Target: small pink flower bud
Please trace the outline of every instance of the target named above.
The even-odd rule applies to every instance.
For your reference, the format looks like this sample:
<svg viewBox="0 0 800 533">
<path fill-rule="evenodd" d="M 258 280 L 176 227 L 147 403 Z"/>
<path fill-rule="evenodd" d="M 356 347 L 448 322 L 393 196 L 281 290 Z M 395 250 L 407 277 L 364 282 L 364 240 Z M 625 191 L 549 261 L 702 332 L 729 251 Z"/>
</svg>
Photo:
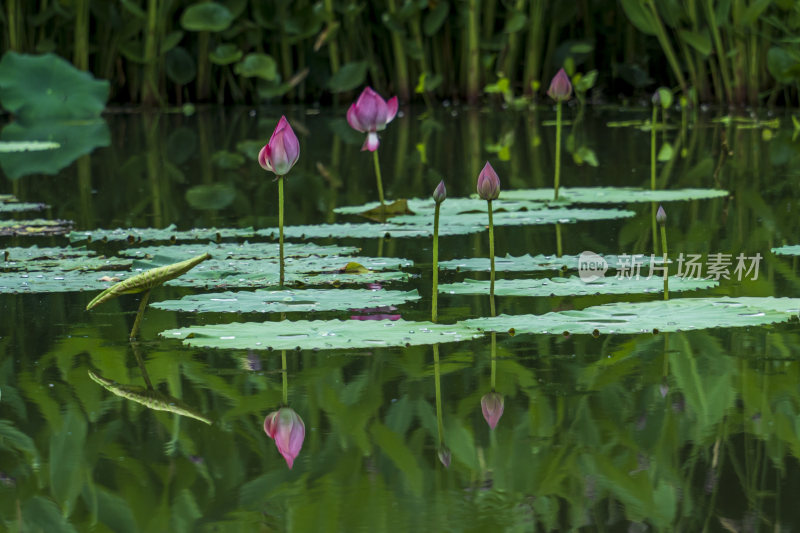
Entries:
<svg viewBox="0 0 800 533">
<path fill-rule="evenodd" d="M 446 189 L 444 181 L 442 180 L 435 189 L 432 196 L 435 202 L 439 204 L 445 200 L 447 195 L 446 193 Z"/>
<path fill-rule="evenodd" d="M 356 102 L 351 105 L 347 112 L 347 121 L 352 128 L 360 132 L 369 133 L 361 150 L 376 151 L 379 145 L 379 140 L 376 132 L 385 129 L 386 125 L 394 119 L 398 110 L 398 101 L 396 96 L 386 101 L 370 87 L 366 87 L 362 92 Z"/>
<path fill-rule="evenodd" d="M 284 458 L 289 468 L 292 469 L 294 460 L 301 450 L 305 435 L 305 427 L 303 421 L 295 411 L 288 407 L 283 407 L 276 411 L 271 413 L 265 418 L 264 429 L 267 435 L 274 440 L 279 452 Z"/>
<path fill-rule="evenodd" d="M 498 176 L 489 162 L 487 162 L 479 175 L 477 185 L 477 191 L 481 199 L 492 201 L 498 198 L 500 191 L 500 181 Z"/>
<path fill-rule="evenodd" d="M 656 214 L 656 220 L 658 224 L 663 225 L 666 223 L 667 218 L 666 213 L 663 207 L 664 206 L 659 206 L 659 207 Z"/>
<path fill-rule="evenodd" d="M 547 93 L 552 99 L 558 102 L 569 100 L 572 94 L 572 86 L 568 76 L 562 67 L 557 73 L 552 80 Z"/>
<path fill-rule="evenodd" d="M 269 141 L 261 150 L 258 157 L 258 162 L 264 169 L 272 172 L 279 176 L 285 176 L 297 161 L 300 153 L 299 142 L 289 123 L 283 115 L 275 128 Z"/>
<path fill-rule="evenodd" d="M 493 391 L 483 396 L 481 400 L 482 413 L 486 421 L 492 430 L 494 429 L 502 416 L 504 409 L 504 400 L 503 396 Z"/>
</svg>

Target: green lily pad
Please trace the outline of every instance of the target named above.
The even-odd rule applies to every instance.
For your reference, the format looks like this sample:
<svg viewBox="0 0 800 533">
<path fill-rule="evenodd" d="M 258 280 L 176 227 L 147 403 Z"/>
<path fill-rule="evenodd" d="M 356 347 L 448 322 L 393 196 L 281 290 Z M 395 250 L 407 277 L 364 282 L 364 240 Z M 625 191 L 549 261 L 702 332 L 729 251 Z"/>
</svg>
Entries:
<svg viewBox="0 0 800 533">
<path fill-rule="evenodd" d="M 146 242 L 169 241 L 175 242 L 179 241 L 198 240 L 205 241 L 232 238 L 246 238 L 253 237 L 255 233 L 252 228 L 229 228 L 219 229 L 215 228 L 199 229 L 193 229 L 185 231 L 178 231 L 176 225 L 170 225 L 164 229 L 144 228 L 120 228 L 112 230 L 102 229 L 87 231 L 72 231 L 68 236 L 71 243 L 84 242 L 95 242 L 100 241 L 104 242 L 127 241 L 131 243 Z"/>
<path fill-rule="evenodd" d="M 715 298 L 688 298 L 637 303 L 620 302 L 590 307 L 582 310 L 553 312 L 542 315 L 504 315 L 466 320 L 458 324 L 482 331 L 509 332 L 515 334 L 633 334 L 653 332 L 669 332 L 721 328 L 755 326 L 788 321 L 800 312 L 800 298 L 748 297 L 719 297 Z"/>
<path fill-rule="evenodd" d="M 784 246 L 776 247 L 771 249 L 772 253 L 777 255 L 792 256 L 796 256 L 800 255 L 800 245 L 786 245 Z"/>
<path fill-rule="evenodd" d="M 216 260 L 229 259 L 279 259 L 279 243 L 244 243 L 234 243 L 180 244 L 134 248 L 122 250 L 118 253 L 124 256 L 138 258 L 146 258 L 160 255 L 193 256 L 206 252 L 211 254 Z M 283 245 L 285 258 L 297 258 L 313 256 L 350 255 L 357 253 L 360 248 L 331 245 L 319 245 L 312 243 L 294 243 L 288 242 Z"/>
<path fill-rule="evenodd" d="M 229 9 L 223 5 L 215 2 L 198 2 L 185 10 L 181 16 L 180 22 L 182 27 L 188 31 L 201 31 L 218 32 L 226 30 L 233 21 L 233 16 Z"/>
<path fill-rule="evenodd" d="M 215 312 L 256 312 L 260 313 L 325 311 L 381 307 L 398 305 L 421 298 L 416 290 L 407 291 L 354 289 L 303 289 L 270 291 L 266 290 L 244 291 L 191 295 L 175 300 L 169 300 L 153 303 L 152 307 L 167 310 L 198 313 Z"/>
<path fill-rule="evenodd" d="M 78 69 L 64 59 L 54 54 L 30 55 L 10 51 L 5 53 L 0 61 L 0 105 L 24 122 L 68 120 L 97 118 L 104 109 L 109 95 L 110 85 L 107 80 L 97 80 L 89 73 Z M 28 140 L 52 140 L 44 137 Z"/>
<path fill-rule="evenodd" d="M 80 292 L 100 290 L 104 290 L 121 280 L 134 276 L 136 272 L 114 271 L 92 271 L 73 270 L 69 271 L 37 271 L 33 272 L 21 271 L 4 272 L 0 274 L 0 293 L 14 294 Z"/>
<path fill-rule="evenodd" d="M 326 224 L 289 226 L 284 228 L 285 238 L 296 239 L 333 238 L 385 238 L 420 237 L 432 236 L 432 227 L 417 227 L 408 225 L 404 226 L 386 223 L 367 223 L 355 224 L 346 223 L 342 224 Z M 266 228 L 256 232 L 257 236 L 277 239 L 279 228 Z M 440 235 L 461 234 L 457 232 L 449 234 L 449 228 L 440 227 Z M 474 232 L 480 232 L 482 228 L 475 228 Z"/>
<path fill-rule="evenodd" d="M 444 325 L 427 322 L 413 322 L 400 319 L 395 321 L 385 320 L 375 321 L 343 320 L 317 321 L 289 321 L 254 323 L 237 323 L 197 326 L 167 330 L 160 333 L 162 337 L 181 340 L 188 346 L 228 349 L 312 350 L 333 349 L 368 349 L 433 344 L 468 340 L 480 335 L 475 330 L 459 325 Z"/>
<path fill-rule="evenodd" d="M 663 278 L 655 275 L 650 278 L 644 277 L 619 279 L 614 276 L 608 276 L 588 283 L 576 276 L 561 278 L 539 279 L 503 279 L 495 281 L 495 296 L 524 296 L 531 297 L 596 295 L 597 294 L 640 294 L 663 293 Z M 439 285 L 439 292 L 449 294 L 489 294 L 490 281 L 467 279 L 462 282 Z M 718 286 L 719 282 L 712 280 L 687 278 L 671 276 L 669 280 L 669 292 L 677 292 L 710 288 Z"/>
<path fill-rule="evenodd" d="M 563 224 L 584 221 L 606 220 L 633 217 L 634 211 L 615 209 L 593 209 L 565 208 L 558 208 L 524 211 L 498 212 L 493 214 L 494 226 L 544 225 L 559 223 Z M 445 230 L 447 234 L 453 234 L 456 228 L 463 228 L 471 232 L 481 231 L 485 230 L 488 224 L 488 214 L 484 212 L 479 212 L 440 216 L 440 235 Z M 418 214 L 416 215 L 404 215 L 393 218 L 392 223 L 400 225 L 409 224 L 418 227 L 433 226 L 433 216 Z"/>
<path fill-rule="evenodd" d="M 0 220 L 0 236 L 43 236 L 62 235 L 67 233 L 72 229 L 72 221 L 61 220 L 33 219 L 35 220 Z"/>
<path fill-rule="evenodd" d="M 552 255 L 540 255 L 532 256 L 528 254 L 517 257 L 508 254 L 504 257 L 495 257 L 495 272 L 525 272 L 563 270 L 577 270 L 580 256 L 565 256 L 559 257 Z M 456 259 L 438 262 L 440 269 L 445 270 L 490 272 L 490 261 L 488 257 L 476 257 L 472 258 Z M 649 265 L 650 258 L 640 254 L 624 257 L 624 263 L 629 269 L 635 259 L 637 264 Z M 620 265 L 620 256 L 614 255 L 602 256 L 610 269 L 618 269 Z M 663 264 L 663 260 L 659 256 L 654 259 L 655 264 Z"/>
<path fill-rule="evenodd" d="M 214 165 L 219 168 L 229 170 L 235 170 L 242 166 L 246 161 L 245 157 L 240 153 L 223 150 L 219 150 L 213 154 L 211 160 Z"/>
<path fill-rule="evenodd" d="M 118 396 L 131 400 L 153 410 L 164 411 L 192 418 L 205 423 L 211 425 L 212 421 L 208 418 L 204 416 L 196 410 L 185 405 L 181 400 L 155 390 L 139 386 L 119 384 L 112 380 L 107 379 L 95 372 L 89 369 L 88 373 L 91 379 L 107 390 Z"/>
<path fill-rule="evenodd" d="M 662 202 L 705 199 L 724 197 L 728 195 L 728 191 L 712 189 L 653 190 L 629 187 L 587 187 L 585 188 L 560 188 L 558 204 L 585 203 L 591 204 L 608 203 L 615 203 L 624 204 L 638 202 Z M 505 200 L 552 201 L 553 189 L 515 189 L 501 192 L 501 198 Z"/>
<path fill-rule="evenodd" d="M 132 263 L 131 259 L 97 257 L 95 252 L 84 249 L 64 248 L 39 248 L 35 246 L 27 248 L 0 248 L 0 271 L 14 271 L 41 272 L 46 271 L 59 272 L 73 270 L 89 270 L 122 269 L 129 268 Z"/>
<path fill-rule="evenodd" d="M 440 207 L 440 215 L 449 215 L 473 212 L 487 212 L 487 202 L 478 198 L 448 198 Z M 509 200 L 503 198 L 493 201 L 493 211 L 509 211 L 534 210 L 546 208 L 546 204 L 539 201 L 535 202 L 523 200 Z M 428 214 L 433 215 L 435 210 L 435 203 L 433 199 L 415 199 L 406 200 L 406 207 L 414 214 Z M 380 207 L 380 202 L 369 202 L 358 206 L 341 206 L 333 209 L 335 213 L 342 214 L 349 214 L 360 215 L 369 211 L 377 212 Z"/>
<path fill-rule="evenodd" d="M 35 151 L 50 150 L 59 148 L 60 144 L 56 142 L 46 141 L 0 141 L 0 153 L 24 152 L 29 151 Z"/>
<path fill-rule="evenodd" d="M 32 203 L 20 202 L 12 195 L 3 195 L 0 199 L 0 213 L 20 212 L 31 211 L 41 211 L 48 207 L 46 204 L 40 203 Z"/>
</svg>

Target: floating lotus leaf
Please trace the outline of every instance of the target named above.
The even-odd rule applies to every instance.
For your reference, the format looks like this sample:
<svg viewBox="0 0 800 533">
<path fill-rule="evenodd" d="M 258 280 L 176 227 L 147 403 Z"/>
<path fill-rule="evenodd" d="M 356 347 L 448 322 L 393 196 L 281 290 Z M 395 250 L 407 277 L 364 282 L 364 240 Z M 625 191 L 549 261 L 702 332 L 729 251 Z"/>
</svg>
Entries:
<svg viewBox="0 0 800 533">
<path fill-rule="evenodd" d="M 328 256 L 318 257 L 313 256 L 299 259 L 286 259 L 285 264 L 285 285 L 312 285 L 350 283 L 374 283 L 407 280 L 410 275 L 395 269 L 413 265 L 413 261 L 396 258 L 379 258 L 344 256 Z M 172 281 L 170 285 L 210 289 L 239 288 L 259 288 L 279 285 L 279 261 L 238 259 L 236 260 L 212 260 L 194 269 L 191 273 Z M 353 264 L 362 268 L 352 268 Z"/>
<path fill-rule="evenodd" d="M 472 212 L 486 212 L 486 201 L 478 198 L 457 198 L 448 198 L 440 207 L 440 214 L 458 214 Z M 493 201 L 493 210 L 498 211 L 512 211 L 541 209 L 546 207 L 546 203 L 514 200 L 501 199 Z M 435 203 L 432 198 L 422 199 L 416 199 L 402 200 L 406 203 L 398 207 L 406 207 L 414 214 L 433 214 L 435 210 Z M 378 213 L 380 208 L 380 202 L 370 202 L 359 206 L 343 206 L 335 208 L 334 212 L 341 214 L 353 214 L 360 215 L 366 212 Z"/>
<path fill-rule="evenodd" d="M 576 296 L 602 294 L 634 294 L 663 293 L 663 278 L 656 275 L 649 277 L 619 279 L 615 276 L 608 276 L 588 283 L 575 276 L 561 278 L 539 279 L 503 279 L 495 281 L 495 296 L 526 296 L 530 297 L 553 296 Z M 439 292 L 449 294 L 489 294 L 490 281 L 467 279 L 459 283 L 439 285 Z M 669 280 L 669 292 L 676 292 L 703 289 L 717 286 L 718 282 L 713 280 L 685 278 L 672 276 Z"/>
<path fill-rule="evenodd" d="M 75 270 L 128 269 L 133 261 L 129 259 L 97 257 L 95 252 L 80 248 L 39 248 L 34 246 L 27 248 L 0 248 L 0 271 L 36 271 L 40 272 L 45 271 L 57 272 Z"/>
<path fill-rule="evenodd" d="M 12 195 L 5 195 L 0 198 L 0 213 L 34 211 L 40 211 L 48 207 L 46 204 L 38 203 L 30 203 L 20 202 Z"/>
<path fill-rule="evenodd" d="M 133 248 L 119 251 L 120 255 L 137 258 L 142 258 L 160 255 L 196 255 L 206 252 L 211 253 L 215 260 L 232 259 L 279 259 L 279 243 L 248 243 L 233 243 L 181 244 Z M 284 253 L 286 258 L 297 258 L 313 256 L 348 255 L 357 253 L 359 249 L 355 247 L 348 247 L 332 245 L 319 245 L 312 243 L 296 243 L 286 242 L 284 246 Z"/>
<path fill-rule="evenodd" d="M 198 240 L 203 241 L 218 240 L 230 238 L 248 238 L 253 237 L 255 232 L 252 228 L 229 228 L 219 229 L 215 228 L 201 229 L 195 229 L 184 231 L 178 231 L 175 225 L 170 225 L 164 229 L 144 228 L 120 228 L 112 230 L 100 229 L 88 231 L 73 231 L 68 236 L 71 243 L 82 242 L 98 242 L 127 241 L 131 243 L 142 242 L 173 241 L 173 242 L 182 241 Z"/>
<path fill-rule="evenodd" d="M 205 423 L 211 425 L 212 421 L 194 409 L 187 406 L 181 401 L 173 397 L 155 390 L 139 386 L 127 385 L 119 384 L 112 380 L 107 379 L 89 369 L 88 373 L 91 379 L 99 384 L 109 391 L 116 395 L 133 401 L 153 410 L 170 412 L 175 414 L 192 418 Z"/>
<path fill-rule="evenodd" d="M 51 150 L 59 148 L 60 144 L 56 142 L 46 141 L 0 141 L 0 153 L 7 153 L 33 151 Z"/>
<path fill-rule="evenodd" d="M 594 204 L 603 203 L 624 204 L 638 202 L 662 202 L 716 198 L 728 196 L 728 191 L 712 189 L 653 190 L 630 187 L 581 187 L 579 188 L 559 188 L 559 204 L 582 203 Z M 552 201 L 553 195 L 553 189 L 515 189 L 501 192 L 501 199 L 506 200 Z"/>
<path fill-rule="evenodd" d="M 214 312 L 256 312 L 261 313 L 326 311 L 382 307 L 399 305 L 420 298 L 417 291 L 370 290 L 366 289 L 313 289 L 293 290 L 270 290 L 243 291 L 190 295 L 177 300 L 167 300 L 151 304 L 152 307 L 167 310 L 199 313 Z"/>
<path fill-rule="evenodd" d="M 43 236 L 62 235 L 67 233 L 72 229 L 72 221 L 62 220 L 33 219 L 35 220 L 0 220 L 0 236 Z"/>
<path fill-rule="evenodd" d="M 444 325 L 427 322 L 413 322 L 400 319 L 395 321 L 387 320 L 366 321 L 354 320 L 304 321 L 256 322 L 198 326 L 168 330 L 159 333 L 162 337 L 181 340 L 188 346 L 228 349 L 320 350 L 325 349 L 368 349 L 433 344 L 468 340 L 481 335 L 475 330 L 459 325 Z"/>
<path fill-rule="evenodd" d="M 34 272 L 22 271 L 0 272 L 0 293 L 20 294 L 43 293 L 80 292 L 106 289 L 117 282 L 135 275 L 135 273 L 120 271 L 84 271 L 80 270 L 60 271 L 47 270 Z"/>
<path fill-rule="evenodd" d="M 784 245 L 786 246 L 776 247 L 771 249 L 772 253 L 779 255 L 792 256 L 796 256 L 800 255 L 800 245 Z"/>
<path fill-rule="evenodd" d="M 495 271 L 500 272 L 525 272 L 559 270 L 578 270 L 579 256 L 565 256 L 559 257 L 552 255 L 527 255 L 516 257 L 508 254 L 504 257 L 495 257 Z M 440 269 L 446 270 L 490 272 L 490 262 L 488 257 L 477 257 L 451 260 L 438 262 Z M 649 266 L 651 257 L 638 254 L 632 256 L 628 256 L 623 259 L 623 264 L 629 268 L 635 259 L 637 264 Z M 609 269 L 618 269 L 620 265 L 620 257 L 615 255 L 602 256 L 608 265 Z M 655 257 L 653 261 L 657 264 L 663 264 L 663 260 L 659 257 Z"/>
<path fill-rule="evenodd" d="M 353 224 L 346 223 L 342 224 L 327 224 L 290 226 L 284 227 L 285 238 L 294 239 L 335 238 L 391 238 L 418 237 L 427 237 L 432 236 L 432 227 L 417 227 L 409 225 L 404 226 L 388 223 L 369 223 Z M 257 236 L 273 238 L 278 238 L 278 228 L 268 228 L 256 231 Z M 461 233 L 447 233 L 450 228 L 440 227 L 440 235 L 457 234 Z M 462 233 L 477 232 L 483 229 L 475 227 L 472 231 L 463 231 Z"/>
<path fill-rule="evenodd" d="M 140 292 L 148 290 L 158 286 L 187 272 L 202 262 L 212 258 L 208 253 L 207 253 L 176 263 L 163 266 L 146 271 L 124 280 L 105 290 L 97 296 L 87 305 L 86 310 L 89 310 L 98 305 L 106 301 L 122 294 L 127 294 Z"/>
<path fill-rule="evenodd" d="M 504 315 L 466 320 L 458 324 L 482 331 L 509 332 L 516 334 L 607 334 L 611 333 L 628 334 L 683 331 L 716 328 L 755 326 L 788 321 L 800 312 L 800 298 L 748 297 L 719 297 L 715 298 L 687 298 L 636 303 L 621 302 L 589 307 L 582 310 L 553 312 L 542 315 Z"/>
<path fill-rule="evenodd" d="M 493 214 L 493 221 L 495 226 L 539 225 L 561 223 L 573 223 L 581 221 L 607 220 L 631 217 L 635 214 L 633 211 L 616 209 L 588 209 L 560 207 L 530 211 L 502 211 Z M 488 215 L 485 210 L 481 212 L 474 212 L 440 216 L 440 236 L 443 228 L 450 232 L 459 227 L 468 228 L 469 232 L 482 231 L 488 226 Z M 432 229 L 433 217 L 425 214 L 399 216 L 391 219 L 392 223 L 400 225 L 405 224 L 411 224 L 417 227 L 424 227 L 428 224 Z"/>
</svg>

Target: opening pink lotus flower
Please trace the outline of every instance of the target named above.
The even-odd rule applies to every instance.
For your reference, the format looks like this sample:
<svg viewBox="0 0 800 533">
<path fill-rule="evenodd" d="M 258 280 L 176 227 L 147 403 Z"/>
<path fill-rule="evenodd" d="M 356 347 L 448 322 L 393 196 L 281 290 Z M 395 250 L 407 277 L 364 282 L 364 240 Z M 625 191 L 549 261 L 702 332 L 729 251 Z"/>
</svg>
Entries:
<svg viewBox="0 0 800 533">
<path fill-rule="evenodd" d="M 572 94 L 572 86 L 568 76 L 562 67 L 557 73 L 552 80 L 547 93 L 552 99 L 558 102 L 569 100 Z"/>
<path fill-rule="evenodd" d="M 271 413 L 265 418 L 264 429 L 267 435 L 274 440 L 279 452 L 284 458 L 289 468 L 292 469 L 294 460 L 300 452 L 305 436 L 305 427 L 303 422 L 299 415 L 292 409 L 288 407 L 283 407 L 276 411 Z"/>
<path fill-rule="evenodd" d="M 362 92 L 357 101 L 350 106 L 347 113 L 347 121 L 352 128 L 363 133 L 367 133 L 367 139 L 362 147 L 362 151 L 367 150 L 374 152 L 379 147 L 378 131 L 385 129 L 386 125 L 394 119 L 398 110 L 398 101 L 396 96 L 386 101 L 370 87 L 366 87 Z"/>
<path fill-rule="evenodd" d="M 494 200 L 498 198 L 500 191 L 500 181 L 498 176 L 489 162 L 487 162 L 479 175 L 477 185 L 477 191 L 481 199 L 488 200 Z"/>
<path fill-rule="evenodd" d="M 485 419 L 491 429 L 494 429 L 502 416 L 504 409 L 504 400 L 503 396 L 493 391 L 482 397 L 481 402 L 482 412 Z"/>
<path fill-rule="evenodd" d="M 295 164 L 299 158 L 300 152 L 299 142 L 297 138 L 285 116 L 282 116 L 277 125 L 269 141 L 259 152 L 258 161 L 261 167 L 276 174 L 278 176 L 285 176 Z"/>
</svg>

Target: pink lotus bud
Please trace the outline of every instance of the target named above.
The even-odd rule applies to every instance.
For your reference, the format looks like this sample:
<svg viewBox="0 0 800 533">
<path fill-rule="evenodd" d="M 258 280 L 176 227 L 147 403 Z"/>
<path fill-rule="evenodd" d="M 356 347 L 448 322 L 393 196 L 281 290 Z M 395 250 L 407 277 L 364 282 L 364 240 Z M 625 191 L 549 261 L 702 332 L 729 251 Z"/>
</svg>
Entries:
<svg viewBox="0 0 800 533">
<path fill-rule="evenodd" d="M 267 435 L 274 440 L 279 452 L 285 459 L 289 468 L 292 469 L 294 460 L 300 452 L 305 436 L 305 429 L 303 421 L 295 411 L 288 407 L 283 407 L 276 411 L 271 413 L 265 418 L 264 429 Z"/>
<path fill-rule="evenodd" d="M 434 201 L 438 204 L 442 202 L 446 199 L 446 189 L 444 181 L 442 180 L 435 189 L 432 196 L 433 196 Z"/>
<path fill-rule="evenodd" d="M 299 142 L 289 123 L 283 115 L 275 128 L 269 141 L 261 150 L 258 157 L 259 164 L 266 170 L 273 172 L 279 176 L 285 176 L 297 161 L 300 153 Z"/>
<path fill-rule="evenodd" d="M 547 93 L 552 99 L 558 102 L 569 100 L 572 94 L 572 86 L 568 76 L 562 67 L 557 73 L 552 80 Z"/>
<path fill-rule="evenodd" d="M 482 412 L 485 419 L 491 429 L 495 428 L 504 411 L 504 400 L 503 396 L 493 391 L 482 397 L 481 402 Z"/>
<path fill-rule="evenodd" d="M 386 125 L 394 119 L 398 110 L 398 101 L 396 96 L 386 101 L 370 87 L 366 87 L 362 92 L 357 101 L 350 106 L 347 113 L 347 121 L 352 128 L 360 132 L 369 133 L 361 150 L 376 151 L 379 145 L 379 140 L 376 132 L 385 129 Z"/>
<path fill-rule="evenodd" d="M 494 200 L 498 198 L 500 191 L 500 181 L 498 176 L 489 162 L 487 162 L 479 175 L 477 185 L 477 191 L 481 199 L 488 200 Z"/>
<path fill-rule="evenodd" d="M 663 225 L 666 223 L 667 218 L 666 213 L 663 207 L 664 206 L 659 206 L 659 207 L 656 214 L 656 220 L 658 224 Z"/>
</svg>

